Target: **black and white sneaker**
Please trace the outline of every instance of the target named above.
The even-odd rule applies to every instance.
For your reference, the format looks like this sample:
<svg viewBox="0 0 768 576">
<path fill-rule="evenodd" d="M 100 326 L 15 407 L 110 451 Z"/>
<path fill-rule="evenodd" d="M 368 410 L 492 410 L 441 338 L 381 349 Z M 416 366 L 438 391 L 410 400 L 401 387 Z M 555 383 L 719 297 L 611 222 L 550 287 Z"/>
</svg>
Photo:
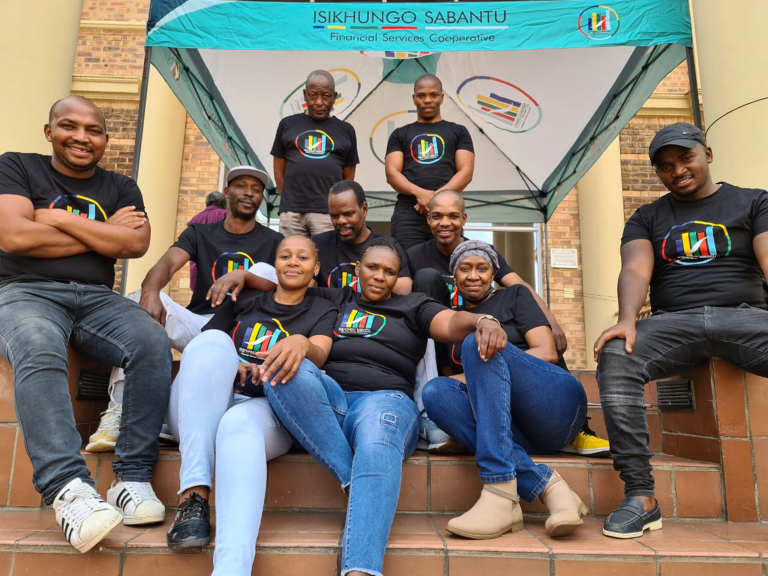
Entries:
<svg viewBox="0 0 768 576">
<path fill-rule="evenodd" d="M 121 513 L 125 525 L 139 525 L 162 522 L 165 518 L 165 507 L 156 496 L 149 482 L 118 482 L 112 484 L 107 493 L 107 501 Z"/>
<path fill-rule="evenodd" d="M 173 523 L 167 535 L 168 548 L 175 551 L 195 547 L 205 546 L 209 543 L 211 530 L 209 505 L 207 500 L 203 498 L 196 492 L 192 492 L 178 507 Z"/>
<path fill-rule="evenodd" d="M 101 498 L 93 487 L 77 478 L 68 483 L 58 494 L 52 504 L 57 522 L 61 527 L 68 542 L 79 551 L 83 553 L 87 552 L 102 540 L 108 533 L 120 523 L 121 519 L 119 512 Z"/>
</svg>

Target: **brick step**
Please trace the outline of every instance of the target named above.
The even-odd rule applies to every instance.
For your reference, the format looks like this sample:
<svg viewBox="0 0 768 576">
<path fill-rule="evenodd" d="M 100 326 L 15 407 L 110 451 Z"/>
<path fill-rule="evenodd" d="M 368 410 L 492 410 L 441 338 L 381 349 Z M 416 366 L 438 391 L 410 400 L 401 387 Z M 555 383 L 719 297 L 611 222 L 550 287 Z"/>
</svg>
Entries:
<svg viewBox="0 0 768 576">
<path fill-rule="evenodd" d="M 453 536 L 444 527 L 453 514 L 398 514 L 393 525 L 384 566 L 386 576 L 491 576 L 513 574 L 532 576 L 599 574 L 603 576 L 761 576 L 768 566 L 768 526 L 757 524 L 733 524 L 722 522 L 664 520 L 664 528 L 636 540 L 614 540 L 601 535 L 602 521 L 588 518 L 571 536 L 554 539 L 546 537 L 543 516 L 526 516 L 524 530 L 492 540 L 473 541 Z M 171 520 L 153 527 L 118 527 L 91 552 L 82 556 L 67 545 L 51 511 L 5 510 L 0 511 L 0 574 L 10 576 L 33 574 L 59 575 L 142 576 L 161 573 L 170 576 L 209 576 L 212 568 L 212 553 L 215 543 L 180 555 L 169 552 L 166 546 L 166 533 Z M 343 514 L 339 512 L 265 512 L 257 545 L 253 575 L 331 576 L 338 573 Z"/>
<path fill-rule="evenodd" d="M 474 503 L 482 487 L 472 455 L 437 456 L 418 451 L 404 463 L 401 494 L 398 509 L 405 512 L 440 512 L 465 511 Z M 666 518 L 723 518 L 723 478 L 718 464 L 659 455 L 652 459 L 658 498 Z M 293 453 L 271 461 L 268 466 L 266 508 L 273 510 L 342 510 L 345 506 L 345 499 L 336 481 L 310 455 Z M 537 462 L 545 463 L 557 470 L 590 508 L 590 516 L 605 516 L 613 510 L 623 499 L 622 484 L 609 459 L 585 457 L 563 453 L 533 458 Z M 31 484 L 31 467 L 21 444 L 18 444 L 10 489 L 6 492 L 0 483 L 0 494 L 9 494 L 4 506 L 41 508 L 41 498 Z M 167 507 L 176 507 L 179 482 L 180 453 L 175 450 L 163 450 L 157 463 L 153 483 L 156 493 Z M 114 478 L 111 465 L 114 453 L 91 454 L 83 452 L 99 492 L 103 497 Z M 522 503 L 525 512 L 544 512 L 544 506 L 537 501 L 532 504 Z M 215 507 L 215 486 L 211 502 Z"/>
</svg>

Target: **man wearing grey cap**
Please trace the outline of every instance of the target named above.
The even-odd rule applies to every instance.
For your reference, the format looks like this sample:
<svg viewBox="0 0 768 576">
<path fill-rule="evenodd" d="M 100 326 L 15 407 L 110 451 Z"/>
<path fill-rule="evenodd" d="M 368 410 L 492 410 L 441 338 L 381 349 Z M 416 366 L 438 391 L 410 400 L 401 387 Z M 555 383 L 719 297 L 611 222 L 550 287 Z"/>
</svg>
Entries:
<svg viewBox="0 0 768 576">
<path fill-rule="evenodd" d="M 149 271 L 142 283 L 142 289 L 127 296 L 145 308 L 150 315 L 164 326 L 174 349 L 181 351 L 200 331 L 214 313 L 207 296 L 212 285 L 222 276 L 233 270 L 248 270 L 257 278 L 261 289 L 273 290 L 277 281 L 273 266 L 276 250 L 284 236 L 256 222 L 256 213 L 264 198 L 263 193 L 268 181 L 268 175 L 261 170 L 248 166 L 239 166 L 229 170 L 225 192 L 230 212 L 223 221 L 207 224 L 190 224 L 175 242 Z M 91 436 L 85 450 L 93 452 L 114 450 L 118 436 L 122 406 L 123 370 L 114 367 L 110 380 L 110 403 L 96 431 Z M 196 285 L 189 305 L 185 308 L 175 302 L 162 290 L 176 273 L 189 261 L 196 261 L 198 274 Z"/>
<path fill-rule="evenodd" d="M 768 310 L 761 274 L 768 273 L 768 199 L 766 190 L 740 188 L 730 184 L 713 182 L 709 168 L 714 156 L 701 131 L 693 125 L 678 122 L 659 131 L 650 144 L 649 157 L 658 177 L 670 193 L 653 203 L 640 207 L 626 223 L 621 243 L 622 269 L 618 279 L 619 323 L 603 332 L 595 344 L 595 357 L 598 361 L 597 376 L 614 465 L 624 483 L 625 500 L 605 521 L 603 534 L 618 538 L 632 538 L 662 527 L 661 511 L 655 498 L 643 389 L 649 381 L 678 374 L 711 356 L 718 356 L 749 372 L 768 377 Z M 651 318 L 636 322 L 637 315 L 644 303 L 650 286 Z"/>
</svg>

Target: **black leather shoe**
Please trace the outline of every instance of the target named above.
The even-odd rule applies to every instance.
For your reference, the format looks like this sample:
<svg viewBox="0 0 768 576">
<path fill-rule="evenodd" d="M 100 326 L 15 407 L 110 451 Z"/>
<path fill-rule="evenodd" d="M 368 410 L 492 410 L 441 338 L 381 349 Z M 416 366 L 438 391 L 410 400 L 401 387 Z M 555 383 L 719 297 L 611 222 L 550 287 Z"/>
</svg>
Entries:
<svg viewBox="0 0 768 576">
<path fill-rule="evenodd" d="M 179 505 L 172 525 L 167 535 L 167 542 L 170 549 L 175 551 L 195 547 L 205 546 L 209 543 L 211 530 L 209 503 L 196 492 L 192 492 L 188 498 Z"/>
<path fill-rule="evenodd" d="M 658 503 L 649 511 L 645 511 L 641 499 L 630 497 L 625 499 L 615 511 L 606 518 L 603 530 L 603 534 L 610 537 L 626 539 L 640 537 L 646 529 L 657 530 L 662 528 L 662 518 Z"/>
</svg>

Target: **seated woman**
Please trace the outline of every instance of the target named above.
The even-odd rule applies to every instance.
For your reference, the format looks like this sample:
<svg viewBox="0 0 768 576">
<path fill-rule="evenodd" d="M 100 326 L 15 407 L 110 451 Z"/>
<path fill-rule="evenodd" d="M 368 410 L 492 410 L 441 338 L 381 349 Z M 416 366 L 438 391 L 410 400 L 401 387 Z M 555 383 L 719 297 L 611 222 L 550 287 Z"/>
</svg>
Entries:
<svg viewBox="0 0 768 576">
<path fill-rule="evenodd" d="M 275 267 L 279 283 L 275 292 L 243 291 L 236 300 L 228 299 L 195 339 L 184 349 L 179 372 L 172 387 L 168 419 L 174 437 L 179 440 L 181 453 L 180 488 L 181 502 L 167 537 L 169 548 L 177 550 L 208 544 L 210 533 L 208 499 L 215 462 L 217 494 L 217 536 L 213 563 L 215 576 L 251 575 L 266 489 L 266 461 L 288 452 L 293 442 L 263 397 L 262 380 L 274 377 L 278 381 L 291 378 L 305 358 L 318 366 L 322 366 L 331 347 L 333 326 L 338 310 L 329 301 L 305 294 L 319 267 L 316 248 L 310 239 L 300 236 L 285 238 L 277 249 Z"/>
<path fill-rule="evenodd" d="M 448 523 L 447 528 L 452 533 L 474 539 L 496 538 L 506 532 L 522 530 L 523 516 L 517 501 L 518 494 L 530 503 L 538 496 L 550 512 L 545 528 L 550 536 L 562 536 L 574 530 L 588 509 L 557 473 L 545 465 L 536 465 L 527 454 L 551 454 L 570 443 L 581 429 L 586 413 L 586 396 L 581 384 L 565 370 L 555 365 L 558 358 L 552 333 L 546 318 L 526 287 L 517 285 L 495 292 L 491 285 L 499 265 L 494 250 L 484 242 L 470 240 L 459 245 L 451 257 L 450 268 L 467 309 L 478 314 L 489 314 L 498 319 L 508 338 L 508 343 L 500 353 L 489 359 L 482 358 L 473 339 L 467 338 L 452 348 L 451 357 L 464 371 L 463 375 L 436 378 L 427 383 L 422 394 L 426 412 L 437 425 L 473 453 L 484 485 L 480 498 L 473 508 Z"/>
<path fill-rule="evenodd" d="M 419 411 L 412 399 L 416 366 L 424 354 L 429 336 L 444 342 L 472 335 L 482 358 L 489 358 L 506 345 L 506 335 L 495 320 L 466 312 L 453 312 L 422 294 L 397 295 L 392 292 L 400 271 L 401 256 L 389 238 L 379 237 L 370 242 L 357 263 L 360 294 L 348 287 L 341 289 L 317 288 L 309 292 L 329 299 L 339 306 L 340 313 L 335 325 L 335 338 L 324 372 L 306 361 L 294 378 L 285 384 L 278 384 L 276 379 L 264 389 L 269 402 L 287 429 L 340 483 L 349 496 L 343 543 L 341 574 L 364 574 L 381 575 L 386 547 L 399 496 L 403 460 L 413 453 L 417 444 Z"/>
</svg>

